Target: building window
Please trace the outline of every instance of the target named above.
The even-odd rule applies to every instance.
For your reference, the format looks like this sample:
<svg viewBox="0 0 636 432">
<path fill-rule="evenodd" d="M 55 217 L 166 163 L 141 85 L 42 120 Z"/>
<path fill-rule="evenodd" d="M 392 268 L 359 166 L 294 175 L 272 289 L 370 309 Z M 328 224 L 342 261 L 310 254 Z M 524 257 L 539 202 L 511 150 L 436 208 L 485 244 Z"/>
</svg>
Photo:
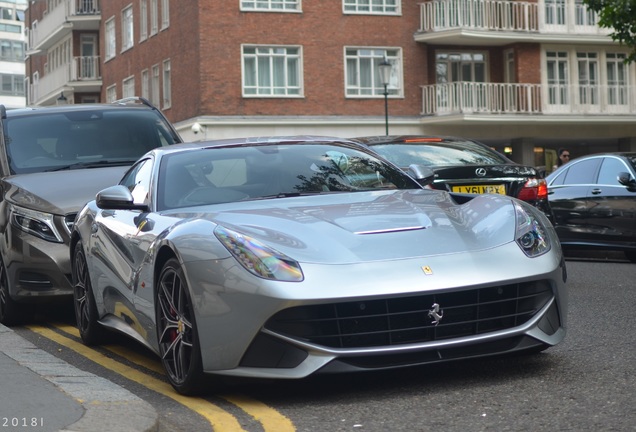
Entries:
<svg viewBox="0 0 636 432">
<path fill-rule="evenodd" d="M 569 103 L 568 90 L 568 52 L 546 52 L 546 67 L 548 90 L 548 103 L 551 105 L 565 105 Z"/>
<path fill-rule="evenodd" d="M 545 20 L 546 24 L 553 25 L 564 25 L 566 17 L 565 10 L 565 0 L 545 0 Z"/>
<path fill-rule="evenodd" d="M 162 18 L 161 23 L 161 29 L 163 30 L 168 28 L 170 20 L 169 19 L 169 0 L 162 0 L 161 14 Z"/>
<path fill-rule="evenodd" d="M 162 82 L 163 86 L 163 109 L 171 108 L 171 65 L 170 60 L 165 60 L 163 63 L 163 78 Z"/>
<path fill-rule="evenodd" d="M 504 63 L 505 67 L 504 72 L 504 81 L 507 83 L 517 83 L 516 74 L 516 64 L 514 52 L 513 50 L 504 50 Z"/>
<path fill-rule="evenodd" d="M 301 0 L 257 0 L 259 1 L 241 0 L 241 10 L 252 11 L 272 11 L 276 12 L 293 11 L 301 11 Z"/>
<path fill-rule="evenodd" d="M 0 60 L 4 61 L 15 62 L 25 62 L 25 56 L 24 43 L 20 41 L 10 40 L 0 40 Z"/>
<path fill-rule="evenodd" d="M 15 25 L 3 23 L 0 23 L 0 32 L 7 32 L 19 34 L 22 33 L 22 27 L 19 25 Z"/>
<path fill-rule="evenodd" d="M 122 11 L 122 52 L 133 47 L 133 13 L 132 6 L 129 6 Z"/>
<path fill-rule="evenodd" d="M 456 82 L 467 82 L 482 83 L 486 82 L 486 57 L 485 53 L 479 52 L 440 52 L 436 54 L 436 83 L 441 84 Z"/>
<path fill-rule="evenodd" d="M 115 22 L 112 18 L 105 22 L 105 60 L 107 60 L 115 57 L 116 51 L 116 41 Z"/>
<path fill-rule="evenodd" d="M 144 69 L 141 73 L 141 95 L 143 98 L 150 99 L 149 75 L 149 73 L 148 69 Z"/>
<path fill-rule="evenodd" d="M 597 105 L 599 102 L 598 88 L 599 84 L 598 70 L 599 72 L 598 55 L 594 52 L 577 52 L 578 73 L 579 95 L 579 103 L 585 105 Z"/>
<path fill-rule="evenodd" d="M 158 0 L 150 0 L 150 36 L 154 35 L 158 33 Z"/>
<path fill-rule="evenodd" d="M 109 103 L 115 102 L 117 99 L 116 85 L 112 85 L 106 88 L 106 102 Z"/>
<path fill-rule="evenodd" d="M 343 9 L 344 13 L 357 14 L 372 14 L 393 15 L 401 14 L 401 0 L 343 0 Z"/>
<path fill-rule="evenodd" d="M 628 101 L 627 91 L 628 87 L 626 59 L 626 54 L 622 53 L 606 53 L 606 60 L 607 88 L 608 93 L 607 96 L 609 105 L 627 105 Z"/>
<path fill-rule="evenodd" d="M 148 0 L 140 0 L 140 41 L 146 40 L 148 36 Z"/>
<path fill-rule="evenodd" d="M 597 25 L 597 16 L 595 12 L 591 10 L 588 10 L 587 5 L 581 0 L 575 0 L 575 22 L 577 26 L 593 26 Z"/>
<path fill-rule="evenodd" d="M 379 64 L 383 62 L 385 58 L 392 64 L 392 70 L 389 84 L 387 88 L 389 94 L 394 96 L 402 94 L 401 83 L 401 58 L 399 49 L 365 48 L 346 48 L 345 52 L 346 97 L 375 97 L 384 95 L 384 86 L 380 79 L 379 70 Z"/>
<path fill-rule="evenodd" d="M 159 65 L 155 65 L 152 67 L 151 86 L 151 92 L 150 97 L 151 97 L 150 101 L 154 106 L 159 107 L 160 105 L 160 94 L 159 78 L 160 80 L 159 71 Z"/>
<path fill-rule="evenodd" d="M 134 97 L 135 95 L 135 82 L 134 77 L 129 77 L 125 79 L 124 79 L 122 83 L 122 96 L 123 98 Z"/>
<path fill-rule="evenodd" d="M 270 96 L 279 97 L 298 96 L 302 95 L 301 52 L 300 47 L 291 47 L 243 46 L 243 97 L 255 97 Z"/>
<path fill-rule="evenodd" d="M 25 96 L 25 87 L 24 89 L 25 75 L 0 74 L 1 86 L 0 90 L 0 94 L 4 96 Z"/>
</svg>

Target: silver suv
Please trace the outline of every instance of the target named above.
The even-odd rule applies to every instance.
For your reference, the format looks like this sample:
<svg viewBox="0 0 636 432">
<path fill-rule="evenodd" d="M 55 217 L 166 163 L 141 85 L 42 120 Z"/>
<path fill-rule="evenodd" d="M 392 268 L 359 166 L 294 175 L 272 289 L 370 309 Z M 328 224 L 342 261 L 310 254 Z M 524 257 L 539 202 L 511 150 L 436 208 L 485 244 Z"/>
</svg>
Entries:
<svg viewBox="0 0 636 432">
<path fill-rule="evenodd" d="M 58 299 L 72 299 L 71 271 L 68 245 L 70 229 L 77 213 L 87 201 L 93 200 L 98 191 L 119 181 L 125 171 L 139 158 L 151 149 L 182 142 L 177 132 L 161 112 L 145 99 L 134 97 L 107 104 L 84 104 L 7 110 L 0 104 L 0 120 L 3 132 L 0 142 L 0 324 L 13 325 L 29 316 L 30 304 Z"/>
</svg>

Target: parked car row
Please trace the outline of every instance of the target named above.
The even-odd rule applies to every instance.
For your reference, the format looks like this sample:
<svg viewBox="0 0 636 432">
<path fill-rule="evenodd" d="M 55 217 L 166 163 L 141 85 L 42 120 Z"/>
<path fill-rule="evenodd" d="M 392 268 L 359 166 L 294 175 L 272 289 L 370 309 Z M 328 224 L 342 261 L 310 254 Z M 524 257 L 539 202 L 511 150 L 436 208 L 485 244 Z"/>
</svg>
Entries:
<svg viewBox="0 0 636 432">
<path fill-rule="evenodd" d="M 597 155 L 574 160 L 544 179 L 535 168 L 518 164 L 479 142 L 454 137 L 406 136 L 343 138 L 306 136 L 245 138 L 185 144 L 164 116 L 145 99 L 134 98 L 113 104 L 69 106 L 7 111 L 0 107 L 3 135 L 0 156 L 3 195 L 0 207 L 0 323 L 12 325 L 24 318 L 31 302 L 72 297 L 81 338 L 87 344 L 100 344 L 111 330 L 124 333 L 158 353 L 176 391 L 189 395 L 205 389 L 210 375 L 299 379 L 315 373 L 373 370 L 516 352 L 537 352 L 559 343 L 565 335 L 567 310 L 566 267 L 561 246 L 618 247 L 634 260 L 636 154 Z"/>
</svg>

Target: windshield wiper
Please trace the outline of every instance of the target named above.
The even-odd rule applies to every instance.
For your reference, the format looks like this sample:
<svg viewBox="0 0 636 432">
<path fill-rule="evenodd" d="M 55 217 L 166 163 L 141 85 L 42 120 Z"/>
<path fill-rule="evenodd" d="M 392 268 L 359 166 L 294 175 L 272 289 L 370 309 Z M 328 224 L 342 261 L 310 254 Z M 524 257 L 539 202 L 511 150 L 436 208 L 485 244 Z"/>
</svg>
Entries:
<svg viewBox="0 0 636 432">
<path fill-rule="evenodd" d="M 96 168 L 108 166 L 128 166 L 133 164 L 137 159 L 133 160 L 103 160 L 95 161 L 79 162 L 50 169 L 46 170 L 46 172 L 51 172 L 58 171 L 79 169 L 92 168 Z"/>
<path fill-rule="evenodd" d="M 319 194 L 333 193 L 329 191 L 315 191 L 313 192 L 282 192 L 275 194 L 270 195 L 260 196 L 250 198 L 248 199 L 252 200 L 275 199 L 280 198 L 297 197 L 304 196 L 321 195 Z"/>
</svg>

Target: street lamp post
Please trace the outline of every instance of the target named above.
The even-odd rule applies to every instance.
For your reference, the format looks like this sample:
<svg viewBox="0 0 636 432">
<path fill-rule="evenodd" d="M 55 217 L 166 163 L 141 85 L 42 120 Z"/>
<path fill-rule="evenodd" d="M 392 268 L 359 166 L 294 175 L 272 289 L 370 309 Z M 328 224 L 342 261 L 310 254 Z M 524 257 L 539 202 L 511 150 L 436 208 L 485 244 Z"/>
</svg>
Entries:
<svg viewBox="0 0 636 432">
<path fill-rule="evenodd" d="M 385 111 L 385 133 L 388 137 L 389 133 L 388 112 L 388 85 L 390 81 L 392 66 L 389 62 L 385 57 L 382 63 L 379 64 L 379 74 L 380 80 L 384 87 Z"/>
</svg>

